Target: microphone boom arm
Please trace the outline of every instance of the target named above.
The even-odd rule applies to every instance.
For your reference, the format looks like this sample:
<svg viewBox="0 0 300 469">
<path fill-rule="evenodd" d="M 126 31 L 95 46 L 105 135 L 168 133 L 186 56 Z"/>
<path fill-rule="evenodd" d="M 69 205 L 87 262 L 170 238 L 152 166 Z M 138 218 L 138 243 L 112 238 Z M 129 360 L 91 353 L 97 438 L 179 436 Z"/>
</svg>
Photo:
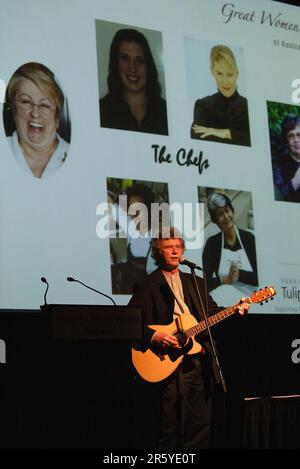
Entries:
<svg viewBox="0 0 300 469">
<path fill-rule="evenodd" d="M 49 288 L 49 284 L 46 278 L 45 277 L 41 277 L 41 280 L 44 284 L 45 282 L 47 286 L 44 294 L 44 306 L 48 306 L 47 299 L 46 301 L 47 293 Z"/>
<path fill-rule="evenodd" d="M 75 279 L 71 277 L 67 277 L 67 280 L 71 282 L 76 282 L 81 284 L 85 287 L 109 299 L 113 302 L 114 306 L 116 306 L 116 304 L 114 300 L 109 296 L 89 286 L 85 284 L 79 280 Z"/>
</svg>

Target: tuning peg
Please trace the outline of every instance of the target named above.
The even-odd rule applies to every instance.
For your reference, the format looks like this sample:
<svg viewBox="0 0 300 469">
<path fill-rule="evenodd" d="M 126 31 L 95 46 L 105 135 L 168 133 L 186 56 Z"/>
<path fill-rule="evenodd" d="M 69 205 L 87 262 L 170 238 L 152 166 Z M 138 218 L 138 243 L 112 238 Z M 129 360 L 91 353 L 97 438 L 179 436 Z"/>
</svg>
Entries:
<svg viewBox="0 0 300 469">
<path fill-rule="evenodd" d="M 268 300 L 265 300 L 265 303 L 268 303 Z"/>
<path fill-rule="evenodd" d="M 260 305 L 263 305 L 263 302 L 261 302 Z"/>
<path fill-rule="evenodd" d="M 273 300 L 275 298 L 272 297 L 269 299 Z"/>
</svg>

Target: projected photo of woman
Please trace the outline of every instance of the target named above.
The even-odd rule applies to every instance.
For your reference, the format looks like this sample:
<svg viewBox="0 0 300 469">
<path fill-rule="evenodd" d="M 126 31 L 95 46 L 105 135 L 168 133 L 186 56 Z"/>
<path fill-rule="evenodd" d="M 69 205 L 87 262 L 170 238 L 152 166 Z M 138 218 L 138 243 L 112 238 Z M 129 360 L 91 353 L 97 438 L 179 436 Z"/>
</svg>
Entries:
<svg viewBox="0 0 300 469">
<path fill-rule="evenodd" d="M 215 82 L 217 89 L 217 93 L 196 100 L 194 107 L 194 117 L 191 129 L 191 138 L 237 145 L 250 146 L 250 136 L 247 99 L 239 94 L 237 88 L 237 83 L 239 76 L 239 70 L 235 56 L 232 50 L 228 47 L 224 45 L 218 45 L 211 48 L 210 53 L 210 70 Z"/>
<path fill-rule="evenodd" d="M 208 290 L 216 294 L 219 289 L 225 294 L 225 298 L 230 295 L 229 302 L 240 295 L 249 296 L 258 287 L 258 278 L 256 256 L 255 238 L 251 228 L 253 224 L 252 215 L 252 207 L 251 198 L 247 192 L 236 191 L 235 196 L 235 204 L 237 207 L 238 216 L 236 216 L 236 211 L 230 198 L 224 193 L 207 189 L 206 194 L 206 199 L 207 211 L 210 217 L 210 221 L 218 227 L 217 233 L 207 237 L 208 232 L 215 233 L 215 230 L 210 225 L 209 220 L 206 220 L 205 233 L 206 242 L 203 251 L 203 268 L 206 275 Z M 236 218 L 238 218 L 241 225 L 247 229 L 240 227 L 237 223 Z"/>
<path fill-rule="evenodd" d="M 134 284 L 156 268 L 154 260 L 151 255 L 151 243 L 152 239 L 151 224 L 151 204 L 155 202 L 159 203 L 164 202 L 168 202 L 168 188 L 167 184 L 147 181 L 127 180 L 109 178 L 107 181 L 108 193 L 108 199 L 112 206 L 111 216 L 115 219 L 115 223 L 117 227 L 117 233 L 110 233 L 111 268 L 112 282 L 112 293 L 117 294 L 132 294 Z M 127 196 L 127 212 L 124 212 L 124 208 L 119 203 L 119 195 Z M 144 204 L 145 211 L 139 209 L 138 205 L 134 204 Z"/>
<path fill-rule="evenodd" d="M 290 202 L 300 202 L 300 110 L 299 106 L 285 104 L 273 102 L 267 102 L 269 123 L 270 138 L 272 162 L 274 189 L 275 200 Z"/>
<path fill-rule="evenodd" d="M 53 73 L 46 67 L 39 63 L 32 62 L 25 64 L 18 68 L 9 81 L 6 93 L 6 102 L 4 106 L 4 126 L 8 142 L 14 156 L 18 163 L 27 173 L 36 178 L 46 178 L 56 173 L 66 160 L 69 152 L 70 130 L 70 124 L 63 114 L 67 107 L 62 89 L 57 82 Z"/>
<path fill-rule="evenodd" d="M 107 83 L 108 93 L 100 99 L 100 111 L 101 127 L 158 134 L 168 135 L 167 111 L 166 102 L 161 95 L 161 86 L 156 65 L 146 36 L 135 29 L 119 29 L 115 34 L 110 47 Z"/>
</svg>

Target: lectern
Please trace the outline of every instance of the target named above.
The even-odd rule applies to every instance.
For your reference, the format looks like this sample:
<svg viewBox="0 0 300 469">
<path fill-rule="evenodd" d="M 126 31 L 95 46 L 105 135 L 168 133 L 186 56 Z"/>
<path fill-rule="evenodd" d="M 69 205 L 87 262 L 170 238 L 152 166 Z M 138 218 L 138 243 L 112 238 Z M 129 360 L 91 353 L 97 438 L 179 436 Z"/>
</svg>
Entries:
<svg viewBox="0 0 300 469">
<path fill-rule="evenodd" d="M 41 307 L 42 311 L 49 313 L 52 326 L 53 336 L 55 339 L 86 340 L 141 340 L 143 336 L 142 319 L 141 307 L 90 305 L 68 304 L 52 304 Z"/>
</svg>

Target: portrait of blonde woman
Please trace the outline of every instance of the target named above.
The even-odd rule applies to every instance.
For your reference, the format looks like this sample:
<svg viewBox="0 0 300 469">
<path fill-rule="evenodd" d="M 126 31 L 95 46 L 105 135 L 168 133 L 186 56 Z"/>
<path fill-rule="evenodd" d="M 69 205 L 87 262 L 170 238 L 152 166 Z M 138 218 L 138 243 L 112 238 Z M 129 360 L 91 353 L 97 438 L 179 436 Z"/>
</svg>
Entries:
<svg viewBox="0 0 300 469">
<path fill-rule="evenodd" d="M 216 45 L 210 49 L 210 72 L 214 80 L 217 91 L 213 94 L 207 96 L 196 100 L 194 107 L 194 113 L 193 122 L 191 126 L 190 138 L 237 145 L 250 146 L 250 135 L 247 99 L 238 93 L 239 68 L 233 51 L 228 47 L 224 45 Z M 206 73 L 203 69 L 201 73 Z"/>
<path fill-rule="evenodd" d="M 19 164 L 27 173 L 36 178 L 46 178 L 56 173 L 67 159 L 69 148 L 69 142 L 64 139 L 62 135 L 69 140 L 70 134 L 70 123 L 62 123 L 62 117 L 65 101 L 64 95 L 52 72 L 42 64 L 32 62 L 25 64 L 18 68 L 12 76 L 8 84 L 6 94 L 6 102 L 4 108 L 4 125 L 8 143 L 15 158 Z"/>
</svg>

